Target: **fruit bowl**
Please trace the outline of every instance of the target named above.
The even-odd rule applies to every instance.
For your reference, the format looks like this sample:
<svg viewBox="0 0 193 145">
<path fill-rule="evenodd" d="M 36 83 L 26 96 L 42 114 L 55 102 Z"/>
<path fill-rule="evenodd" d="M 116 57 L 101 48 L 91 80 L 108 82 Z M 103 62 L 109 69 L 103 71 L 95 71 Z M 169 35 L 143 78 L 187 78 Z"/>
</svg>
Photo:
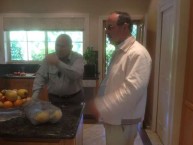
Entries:
<svg viewBox="0 0 193 145">
<path fill-rule="evenodd" d="M 18 107 L 6 108 L 0 108 L 0 114 L 4 113 L 4 114 L 17 111 L 22 111 L 23 110 L 23 106 Z"/>
<path fill-rule="evenodd" d="M 0 93 L 0 110 L 17 110 L 23 107 L 24 104 L 31 99 L 28 95 L 28 91 L 25 89 L 21 89 L 15 90 L 17 89 L 10 90 L 10 89 L 8 90 L 2 90 Z"/>
</svg>

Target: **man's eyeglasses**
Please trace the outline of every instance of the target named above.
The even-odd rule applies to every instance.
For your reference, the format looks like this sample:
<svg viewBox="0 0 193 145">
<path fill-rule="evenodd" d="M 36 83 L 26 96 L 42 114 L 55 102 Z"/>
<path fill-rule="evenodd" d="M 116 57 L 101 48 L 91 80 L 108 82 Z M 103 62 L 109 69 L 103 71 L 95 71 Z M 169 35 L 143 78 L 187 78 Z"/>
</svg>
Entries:
<svg viewBox="0 0 193 145">
<path fill-rule="evenodd" d="M 106 31 L 110 31 L 115 27 L 113 25 L 109 25 L 105 28 Z"/>
<path fill-rule="evenodd" d="M 55 44 L 56 48 L 60 48 L 69 49 L 71 46 L 67 44 L 61 44 L 57 43 Z"/>
<path fill-rule="evenodd" d="M 125 22 L 126 23 L 117 23 L 117 25 L 114 25 L 114 26 L 110 24 L 104 29 L 107 31 L 111 31 L 115 26 L 119 26 L 118 27 L 125 25 L 123 24 L 128 24 L 129 26 L 129 24 Z"/>
</svg>

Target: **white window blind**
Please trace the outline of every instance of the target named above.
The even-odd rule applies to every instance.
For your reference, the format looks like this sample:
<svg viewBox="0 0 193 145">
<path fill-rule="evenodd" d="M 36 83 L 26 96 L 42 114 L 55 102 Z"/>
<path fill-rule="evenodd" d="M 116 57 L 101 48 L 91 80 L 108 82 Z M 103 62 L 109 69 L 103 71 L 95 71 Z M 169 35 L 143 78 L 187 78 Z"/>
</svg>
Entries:
<svg viewBox="0 0 193 145">
<path fill-rule="evenodd" d="M 85 19 L 82 17 L 57 17 L 53 18 L 41 17 L 4 17 L 3 20 L 3 28 L 5 31 L 16 30 L 54 30 L 84 30 L 84 25 Z"/>
</svg>

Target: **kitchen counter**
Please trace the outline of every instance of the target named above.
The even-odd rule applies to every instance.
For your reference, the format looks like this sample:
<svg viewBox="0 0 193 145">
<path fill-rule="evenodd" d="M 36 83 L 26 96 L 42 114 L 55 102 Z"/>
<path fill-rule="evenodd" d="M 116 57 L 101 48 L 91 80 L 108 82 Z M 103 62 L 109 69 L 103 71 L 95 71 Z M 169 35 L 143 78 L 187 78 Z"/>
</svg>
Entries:
<svg viewBox="0 0 193 145">
<path fill-rule="evenodd" d="M 18 79 L 16 78 L 25 79 L 25 78 L 34 79 L 35 77 L 35 73 L 33 74 L 28 74 L 21 76 L 23 75 L 19 76 L 21 75 L 8 74 L 2 75 L 0 77 L 3 78 L 14 78 Z M 97 80 L 100 78 L 98 76 L 92 77 L 83 76 L 83 80 Z"/>
<path fill-rule="evenodd" d="M 73 105 L 70 105 L 62 107 L 63 116 L 61 120 L 57 123 L 54 124 L 48 123 L 43 124 L 39 125 L 34 125 L 24 116 L 23 116 L 6 121 L 2 122 L 0 122 L 0 144 L 4 144 L 9 145 L 14 144 L 14 141 L 20 142 L 19 145 L 22 145 L 22 143 L 26 145 L 29 143 L 39 145 L 47 143 L 55 145 L 59 145 L 59 143 L 63 142 L 63 145 L 69 145 L 73 144 L 73 145 L 77 144 L 77 138 L 79 139 L 78 144 L 82 145 L 81 140 L 82 140 L 83 115 L 84 104 L 82 105 L 77 106 Z M 65 142 L 69 143 L 65 144 Z"/>
<path fill-rule="evenodd" d="M 22 79 L 26 79 L 26 78 L 30 79 L 34 79 L 35 78 L 35 74 L 31 74 L 21 75 L 22 76 L 18 75 L 11 74 L 8 74 L 0 76 L 3 78 L 12 78 L 19 79 L 17 78 Z"/>
</svg>

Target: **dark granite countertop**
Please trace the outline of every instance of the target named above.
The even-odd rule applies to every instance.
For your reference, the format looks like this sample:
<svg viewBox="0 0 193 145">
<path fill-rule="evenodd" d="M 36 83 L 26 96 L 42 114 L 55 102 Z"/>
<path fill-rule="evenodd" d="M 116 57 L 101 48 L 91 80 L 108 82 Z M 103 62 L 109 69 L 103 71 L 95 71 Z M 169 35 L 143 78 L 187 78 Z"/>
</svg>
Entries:
<svg viewBox="0 0 193 145">
<path fill-rule="evenodd" d="M 27 74 L 22 76 L 18 75 L 10 74 L 1 75 L 1 78 L 12 79 L 12 78 L 15 79 L 34 79 L 35 78 L 35 74 L 29 73 Z"/>
<path fill-rule="evenodd" d="M 48 123 L 43 124 L 39 125 L 34 125 L 24 116 L 15 118 L 7 121 L 1 122 L 0 123 L 0 137 L 5 138 L 27 138 L 46 139 L 57 139 L 74 138 L 76 134 L 83 112 L 84 106 L 84 104 L 80 105 L 70 105 L 62 107 L 63 116 L 61 120 L 57 123 L 54 124 Z"/>
<path fill-rule="evenodd" d="M 9 74 L 5 74 L 7 75 L 2 75 L 0 76 L 1 78 L 12 79 L 34 79 L 35 77 L 35 75 L 30 75 L 20 76 Z M 84 80 L 97 80 L 100 78 L 98 76 L 94 77 L 88 77 L 84 76 L 83 79 Z"/>
</svg>

